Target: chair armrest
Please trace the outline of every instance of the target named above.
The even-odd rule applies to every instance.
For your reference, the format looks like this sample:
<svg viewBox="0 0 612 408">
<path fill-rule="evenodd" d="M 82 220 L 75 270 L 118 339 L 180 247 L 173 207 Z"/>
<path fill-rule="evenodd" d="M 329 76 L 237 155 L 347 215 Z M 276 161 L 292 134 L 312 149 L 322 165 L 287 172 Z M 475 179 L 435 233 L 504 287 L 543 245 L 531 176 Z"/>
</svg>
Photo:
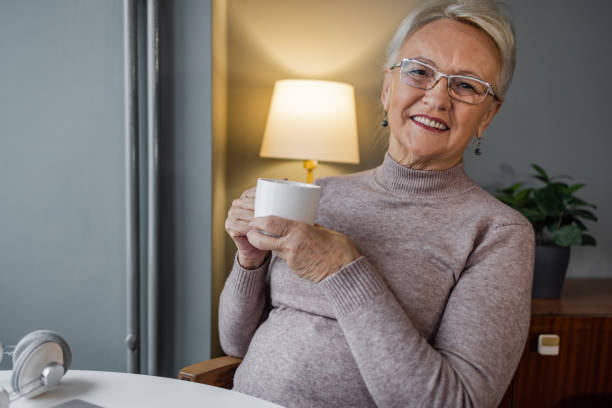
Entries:
<svg viewBox="0 0 612 408">
<path fill-rule="evenodd" d="M 178 379 L 188 381 L 211 385 L 224 388 L 231 389 L 233 385 L 233 376 L 238 366 L 242 360 L 238 358 L 229 356 L 224 356 L 202 362 L 182 368 L 179 372 Z"/>
</svg>

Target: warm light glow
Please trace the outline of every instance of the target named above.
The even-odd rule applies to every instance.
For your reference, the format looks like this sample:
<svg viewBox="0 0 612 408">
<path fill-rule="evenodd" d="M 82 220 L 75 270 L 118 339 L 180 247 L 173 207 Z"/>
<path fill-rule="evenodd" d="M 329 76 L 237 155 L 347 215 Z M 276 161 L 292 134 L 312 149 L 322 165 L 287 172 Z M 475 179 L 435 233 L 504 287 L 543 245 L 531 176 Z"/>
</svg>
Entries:
<svg viewBox="0 0 612 408">
<path fill-rule="evenodd" d="M 283 80 L 276 82 L 261 149 L 260 156 L 266 157 L 351 163 L 359 163 L 359 156 L 354 91 L 352 85 L 336 82 L 312 80 Z"/>
<path fill-rule="evenodd" d="M 361 81 L 370 87 L 374 81 L 377 91 L 383 76 L 380 66 L 384 60 L 384 50 L 403 17 L 423 0 L 388 0 L 382 1 L 364 0 L 332 1 L 274 0 L 230 0 L 228 4 L 230 38 L 235 38 L 235 43 L 230 40 L 230 47 L 236 47 L 233 51 L 243 59 L 245 54 L 256 55 L 258 60 L 292 77 L 325 78 L 346 78 L 346 74 L 359 73 L 349 80 L 356 86 L 362 87 L 355 81 Z M 267 75 L 251 67 L 245 74 L 243 64 L 229 64 L 229 70 L 235 70 L 237 75 Z"/>
</svg>

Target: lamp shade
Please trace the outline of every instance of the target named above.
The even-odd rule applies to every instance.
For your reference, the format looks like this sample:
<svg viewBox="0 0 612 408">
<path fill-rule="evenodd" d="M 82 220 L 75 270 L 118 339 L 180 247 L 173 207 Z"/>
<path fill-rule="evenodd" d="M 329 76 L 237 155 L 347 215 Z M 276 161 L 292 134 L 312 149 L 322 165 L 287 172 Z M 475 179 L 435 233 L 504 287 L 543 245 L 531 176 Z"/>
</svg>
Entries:
<svg viewBox="0 0 612 408">
<path fill-rule="evenodd" d="M 260 152 L 262 157 L 354 163 L 359 163 L 359 156 L 354 91 L 351 85 L 337 82 L 314 80 L 282 80 L 275 83 L 271 105 Z"/>
</svg>

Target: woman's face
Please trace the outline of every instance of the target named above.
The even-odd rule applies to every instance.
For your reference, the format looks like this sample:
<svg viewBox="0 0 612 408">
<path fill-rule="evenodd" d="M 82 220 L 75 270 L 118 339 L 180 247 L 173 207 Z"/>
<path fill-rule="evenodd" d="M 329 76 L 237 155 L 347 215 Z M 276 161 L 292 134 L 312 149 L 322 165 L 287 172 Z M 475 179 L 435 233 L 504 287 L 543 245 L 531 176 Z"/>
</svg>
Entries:
<svg viewBox="0 0 612 408">
<path fill-rule="evenodd" d="M 473 136 L 480 138 L 502 104 L 492 96 L 487 96 L 484 101 L 477 105 L 471 105 L 450 98 L 447 89 L 447 78 L 441 78 L 434 88 L 427 90 L 418 89 L 400 82 L 400 68 L 386 69 L 381 99 L 388 116 L 390 130 L 389 153 L 392 158 L 403 165 L 416 169 L 441 170 L 449 168 L 460 162 L 464 151 Z M 425 25 L 409 36 L 400 50 L 397 63 L 403 58 L 414 58 L 433 66 L 441 73 L 472 76 L 494 85 L 500 69 L 498 49 L 492 39 L 478 28 L 448 19 L 439 19 Z M 441 122 L 444 126 L 445 130 L 429 127 L 418 122 L 421 116 Z"/>
</svg>

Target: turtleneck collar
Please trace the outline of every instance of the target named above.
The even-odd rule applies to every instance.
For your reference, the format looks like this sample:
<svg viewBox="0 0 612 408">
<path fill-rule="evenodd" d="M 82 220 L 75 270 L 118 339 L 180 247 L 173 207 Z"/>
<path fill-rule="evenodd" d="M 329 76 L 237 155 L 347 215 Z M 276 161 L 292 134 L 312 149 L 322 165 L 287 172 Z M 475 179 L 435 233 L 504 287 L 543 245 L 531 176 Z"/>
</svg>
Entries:
<svg viewBox="0 0 612 408">
<path fill-rule="evenodd" d="M 387 152 L 381 165 L 374 170 L 374 177 L 376 181 L 381 187 L 390 192 L 405 195 L 415 195 L 433 197 L 439 197 L 448 196 L 463 192 L 474 187 L 475 183 L 465 174 L 463 161 L 448 169 L 442 170 L 416 170 L 403 166 L 394 160 Z"/>
</svg>

